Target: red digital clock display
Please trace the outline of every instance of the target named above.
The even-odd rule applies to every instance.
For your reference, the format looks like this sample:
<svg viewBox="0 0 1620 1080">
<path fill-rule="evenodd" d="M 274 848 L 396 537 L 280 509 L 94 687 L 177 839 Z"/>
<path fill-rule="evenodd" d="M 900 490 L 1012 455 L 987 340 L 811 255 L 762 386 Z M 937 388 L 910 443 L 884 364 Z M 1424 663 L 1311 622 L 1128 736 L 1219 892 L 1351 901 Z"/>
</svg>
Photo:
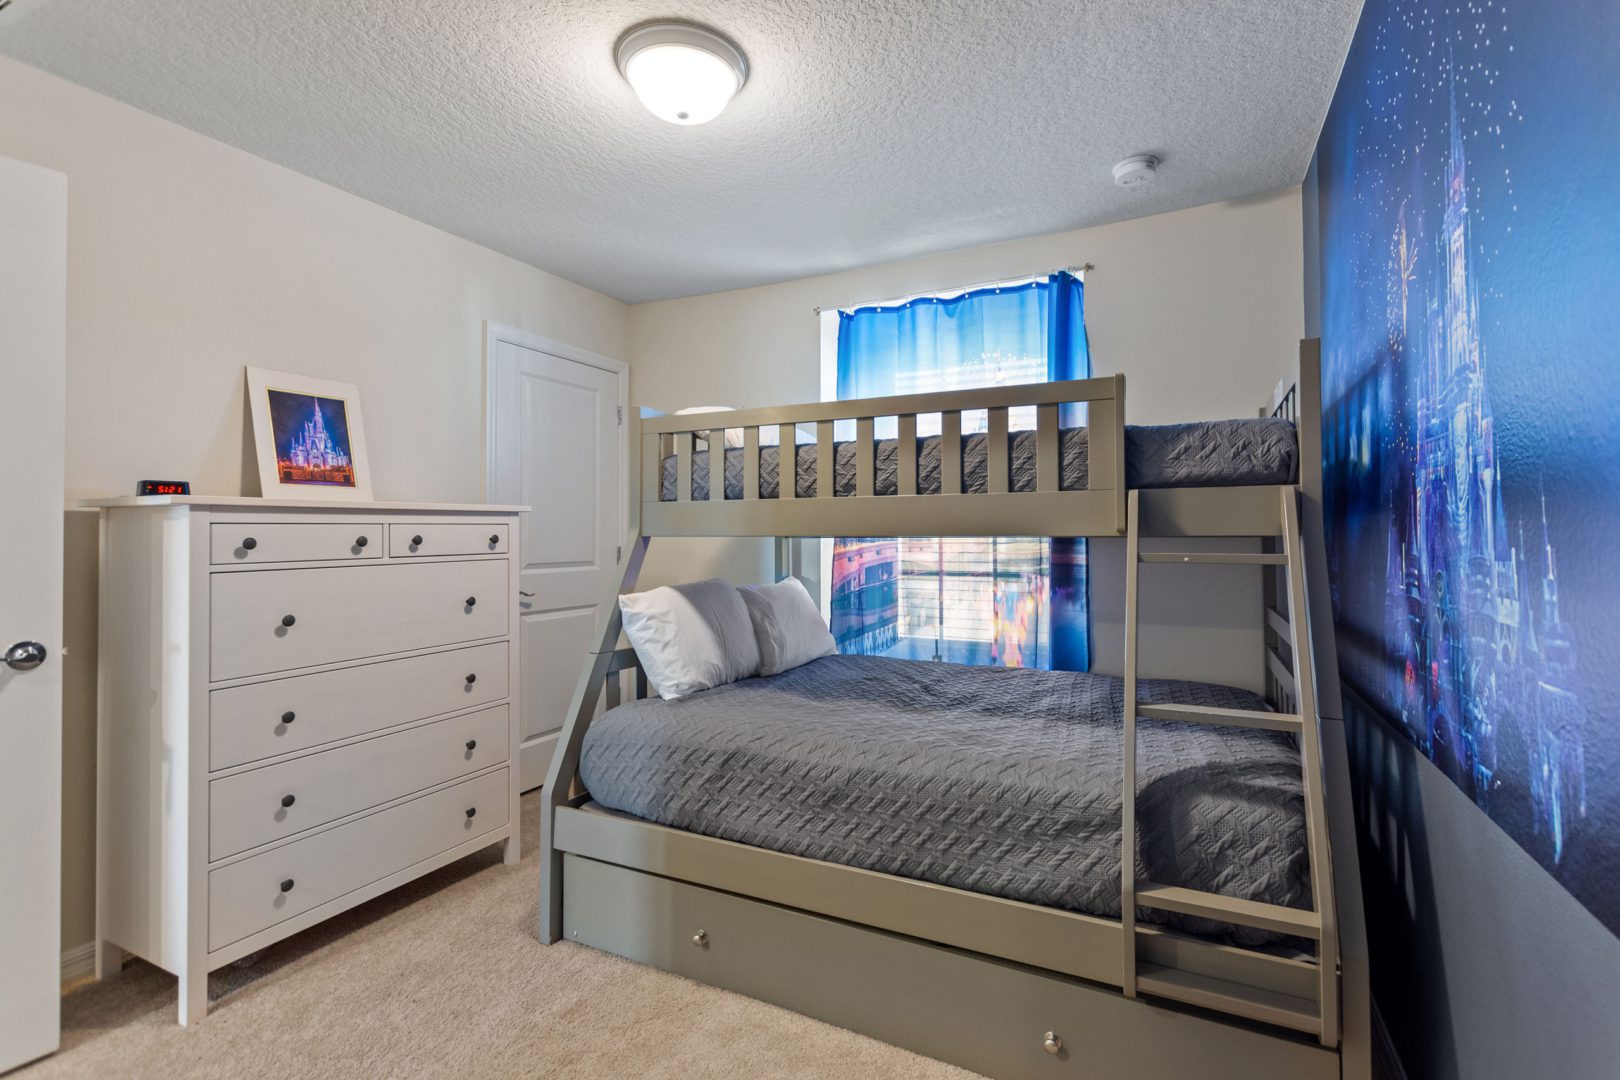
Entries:
<svg viewBox="0 0 1620 1080">
<path fill-rule="evenodd" d="M 189 481 L 169 481 L 143 480 L 138 483 L 137 494 L 141 496 L 160 495 L 190 495 Z"/>
</svg>

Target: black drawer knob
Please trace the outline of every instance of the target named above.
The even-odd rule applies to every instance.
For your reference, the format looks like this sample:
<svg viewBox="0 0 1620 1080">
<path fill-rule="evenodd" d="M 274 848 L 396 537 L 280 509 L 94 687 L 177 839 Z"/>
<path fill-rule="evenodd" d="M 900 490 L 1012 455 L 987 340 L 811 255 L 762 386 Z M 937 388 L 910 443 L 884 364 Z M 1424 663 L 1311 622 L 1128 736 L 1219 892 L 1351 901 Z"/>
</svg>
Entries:
<svg viewBox="0 0 1620 1080">
<path fill-rule="evenodd" d="M 283 880 L 280 884 L 280 891 L 284 893 L 290 892 L 293 888 L 295 883 L 293 879 L 289 878 Z"/>
<path fill-rule="evenodd" d="M 492 546 L 498 546 L 500 542 L 500 538 L 499 534 L 492 534 L 489 538 L 489 544 Z"/>
<path fill-rule="evenodd" d="M 242 549 L 250 551 L 257 547 L 257 542 L 256 538 L 250 536 L 243 539 L 240 545 Z"/>
<path fill-rule="evenodd" d="M 369 537 L 363 534 L 356 538 L 355 543 L 355 547 L 364 548 L 369 544 Z"/>
<path fill-rule="evenodd" d="M 465 816 L 470 819 L 474 817 L 477 812 L 476 807 L 470 807 L 465 811 Z"/>
<path fill-rule="evenodd" d="M 472 751 L 476 749 L 477 745 L 476 739 L 471 739 L 466 742 L 465 746 L 468 751 Z"/>
<path fill-rule="evenodd" d="M 285 725 L 290 725 L 296 719 L 296 715 L 294 711 L 288 710 L 281 715 L 280 722 Z"/>
<path fill-rule="evenodd" d="M 465 601 L 465 606 L 470 608 L 476 605 L 476 597 L 470 596 Z"/>
<path fill-rule="evenodd" d="M 281 806 L 284 808 L 289 808 L 293 806 L 296 800 L 294 795 L 289 794 L 282 797 L 281 802 Z"/>
<path fill-rule="evenodd" d="M 477 682 L 477 677 L 475 673 L 470 673 L 465 676 L 465 684 L 471 685 Z"/>
<path fill-rule="evenodd" d="M 291 614 L 287 614 L 282 617 L 281 624 L 284 627 L 292 627 L 296 622 L 295 616 Z"/>
<path fill-rule="evenodd" d="M 411 546 L 415 547 L 419 547 L 423 545 L 424 539 L 422 535 L 418 534 L 412 537 L 411 542 Z"/>
</svg>

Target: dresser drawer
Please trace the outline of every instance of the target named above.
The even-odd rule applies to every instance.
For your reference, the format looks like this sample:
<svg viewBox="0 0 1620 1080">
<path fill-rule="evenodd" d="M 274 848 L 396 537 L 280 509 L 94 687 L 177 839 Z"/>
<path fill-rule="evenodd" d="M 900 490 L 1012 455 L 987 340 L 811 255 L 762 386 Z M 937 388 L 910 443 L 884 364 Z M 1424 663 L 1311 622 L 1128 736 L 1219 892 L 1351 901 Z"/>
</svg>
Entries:
<svg viewBox="0 0 1620 1080">
<path fill-rule="evenodd" d="M 508 525 L 504 523 L 494 524 L 466 523 L 396 523 L 389 524 L 389 557 L 418 557 L 505 553 L 508 549 Z"/>
<path fill-rule="evenodd" d="M 310 523 L 262 523 L 215 524 L 210 527 L 210 559 L 213 564 L 231 564 L 362 559 L 380 559 L 383 554 L 383 527 L 381 523 L 347 524 Z"/>
<path fill-rule="evenodd" d="M 502 705 L 212 781 L 209 786 L 209 859 L 217 860 L 508 760 L 508 707 Z"/>
<path fill-rule="evenodd" d="M 210 674 L 215 681 L 505 635 L 509 632 L 507 560 L 444 563 L 386 563 L 364 566 L 217 573 L 211 576 Z"/>
<path fill-rule="evenodd" d="M 505 826 L 508 820 L 508 770 L 502 769 L 210 872 L 208 920 L 210 950 L 216 950 L 412 866 L 422 860 Z"/>
<path fill-rule="evenodd" d="M 215 770 L 304 749 L 385 728 L 502 699 L 508 696 L 509 644 L 500 642 L 215 690 L 210 693 L 209 768 Z"/>
</svg>

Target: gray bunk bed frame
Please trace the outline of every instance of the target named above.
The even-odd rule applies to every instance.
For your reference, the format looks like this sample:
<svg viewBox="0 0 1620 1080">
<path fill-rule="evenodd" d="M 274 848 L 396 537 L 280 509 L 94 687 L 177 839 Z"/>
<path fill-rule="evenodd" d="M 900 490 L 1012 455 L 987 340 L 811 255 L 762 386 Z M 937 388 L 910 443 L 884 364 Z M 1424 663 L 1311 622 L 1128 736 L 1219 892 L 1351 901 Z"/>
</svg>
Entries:
<svg viewBox="0 0 1620 1080">
<path fill-rule="evenodd" d="M 1129 490 L 1126 485 L 1124 377 L 646 419 L 630 432 L 640 460 L 639 522 L 629 529 L 619 585 L 601 604 L 597 627 L 542 793 L 540 940 L 566 938 L 759 999 L 997 1078 L 1369 1078 L 1370 1012 L 1361 892 L 1322 537 L 1319 341 L 1302 341 L 1297 372 L 1280 382 L 1262 415 L 1283 415 L 1297 424 L 1301 466 L 1297 485 Z M 1128 547 L 1122 798 L 1122 919 L 1103 918 L 770 851 L 642 821 L 594 804 L 577 775 L 584 735 L 600 708 L 649 691 L 633 650 L 621 647 L 617 594 L 633 591 L 652 537 L 819 537 L 831 535 L 1019 535 L 1122 537 Z M 1300 750 L 1314 910 L 1304 911 L 1136 880 L 1135 732 L 1138 718 L 1289 731 Z M 1262 566 L 1267 712 L 1137 704 L 1137 594 L 1143 566 L 1234 562 Z M 1139 905 L 1314 939 L 1314 958 L 1241 948 L 1135 921 Z M 798 425 L 815 425 L 818 469 L 812 498 L 796 492 L 795 454 L 780 453 L 779 499 L 759 499 L 760 428 L 779 427 L 780 447 L 793 447 Z M 1059 408 L 1086 403 L 1090 460 L 1087 490 L 1059 490 Z M 1036 407 L 1036 490 L 1009 491 L 1008 408 Z M 725 498 L 724 453 L 707 454 L 710 498 L 691 499 L 695 451 L 743 429 L 744 497 Z M 988 412 L 987 483 L 982 494 L 963 491 L 961 412 Z M 917 493 L 917 415 L 941 414 L 941 480 L 938 494 Z M 875 420 L 898 417 L 898 492 L 874 496 Z M 1260 537 L 1247 553 L 1142 551 L 1143 537 Z M 855 421 L 857 476 L 854 496 L 834 495 L 834 422 Z M 661 501 L 662 462 L 677 460 L 677 498 Z"/>
</svg>

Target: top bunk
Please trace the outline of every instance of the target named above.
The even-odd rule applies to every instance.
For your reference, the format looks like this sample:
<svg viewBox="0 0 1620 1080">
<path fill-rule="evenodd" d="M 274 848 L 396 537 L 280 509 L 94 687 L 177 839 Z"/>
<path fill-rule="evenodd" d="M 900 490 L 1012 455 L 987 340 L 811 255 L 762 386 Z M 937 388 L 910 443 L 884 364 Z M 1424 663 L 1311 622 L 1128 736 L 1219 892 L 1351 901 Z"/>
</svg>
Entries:
<svg viewBox="0 0 1620 1080">
<path fill-rule="evenodd" d="M 1315 340 L 1301 345 L 1298 373 L 1281 381 L 1259 417 L 1153 427 L 1126 425 L 1124 376 L 739 410 L 643 417 L 639 437 L 640 533 L 644 537 L 1007 536 L 1092 537 L 1125 535 L 1127 491 L 1140 490 L 1141 536 L 1267 536 L 1280 532 L 1280 490 L 1319 483 L 1320 458 L 1300 451 L 1319 444 L 1319 378 Z M 983 413 L 983 431 L 964 435 L 964 414 Z"/>
</svg>

